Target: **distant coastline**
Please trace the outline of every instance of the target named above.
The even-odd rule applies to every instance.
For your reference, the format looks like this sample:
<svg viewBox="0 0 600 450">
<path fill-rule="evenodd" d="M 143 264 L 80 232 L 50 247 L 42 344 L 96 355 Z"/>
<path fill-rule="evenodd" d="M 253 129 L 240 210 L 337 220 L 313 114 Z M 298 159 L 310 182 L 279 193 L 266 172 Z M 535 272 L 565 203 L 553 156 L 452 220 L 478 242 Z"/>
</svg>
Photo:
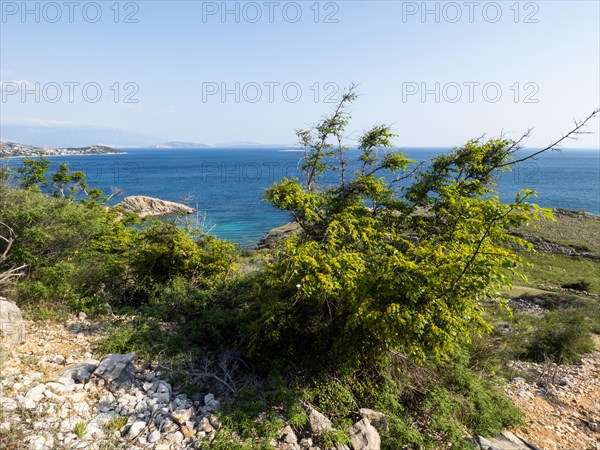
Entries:
<svg viewBox="0 0 600 450">
<path fill-rule="evenodd" d="M 125 152 L 106 146 L 100 145 L 72 148 L 51 148 L 39 147 L 7 141 L 0 141 L 0 158 L 5 159 L 12 158 L 33 157 L 46 156 L 44 157 L 61 156 L 67 156 L 104 155 L 126 154 Z"/>
</svg>

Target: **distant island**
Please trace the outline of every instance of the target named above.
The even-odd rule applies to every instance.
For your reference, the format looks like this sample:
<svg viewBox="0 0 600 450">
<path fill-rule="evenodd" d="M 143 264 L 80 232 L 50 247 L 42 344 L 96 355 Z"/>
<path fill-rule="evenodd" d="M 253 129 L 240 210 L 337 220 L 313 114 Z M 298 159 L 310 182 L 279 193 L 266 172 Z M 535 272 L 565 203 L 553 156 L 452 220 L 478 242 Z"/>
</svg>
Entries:
<svg viewBox="0 0 600 450">
<path fill-rule="evenodd" d="M 80 155 L 97 154 L 121 154 L 126 152 L 119 151 L 111 147 L 98 145 L 74 148 L 49 148 L 26 145 L 4 140 L 0 140 L 0 158 L 15 157 L 44 156 Z"/>
</svg>

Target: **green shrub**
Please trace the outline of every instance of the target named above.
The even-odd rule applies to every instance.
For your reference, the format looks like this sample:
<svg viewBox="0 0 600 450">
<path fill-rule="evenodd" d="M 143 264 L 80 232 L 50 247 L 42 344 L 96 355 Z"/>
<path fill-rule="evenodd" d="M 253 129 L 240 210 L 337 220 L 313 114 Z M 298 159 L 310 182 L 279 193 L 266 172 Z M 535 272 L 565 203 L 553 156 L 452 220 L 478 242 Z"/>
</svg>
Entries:
<svg viewBox="0 0 600 450">
<path fill-rule="evenodd" d="M 47 197 L 38 192 L 14 190 L 5 186 L 0 188 L 0 221 L 11 225 L 17 236 L 7 263 L 14 265 L 27 264 L 27 277 L 15 286 L 16 299 L 21 305 L 38 310 L 43 309 L 65 310 L 78 306 L 81 301 L 95 297 L 98 293 L 115 291 L 125 272 L 130 236 L 134 231 L 126 228 L 117 218 L 95 203 L 84 205 Z"/>
<path fill-rule="evenodd" d="M 124 353 L 135 352 L 138 357 L 153 360 L 159 353 L 164 360 L 188 357 L 193 351 L 193 347 L 186 344 L 186 338 L 173 330 L 164 329 L 158 320 L 141 317 L 133 320 L 115 323 L 96 345 L 96 351 L 99 355 L 110 353 Z"/>
<path fill-rule="evenodd" d="M 204 304 L 194 305 L 194 301 L 198 299 L 198 289 L 207 290 L 222 286 L 230 281 L 236 270 L 237 256 L 234 245 L 210 235 L 203 234 L 196 236 L 170 222 L 155 222 L 137 235 L 131 252 L 130 263 L 132 271 L 132 278 L 126 288 L 123 298 L 123 304 L 137 306 L 162 297 L 168 302 L 174 302 L 173 309 L 181 306 L 185 310 L 179 310 L 183 315 L 196 309 L 201 309 Z"/>
<path fill-rule="evenodd" d="M 240 310 L 232 309 L 227 309 L 217 306 L 213 306 L 206 309 L 200 314 L 188 319 L 186 323 L 180 325 L 181 329 L 185 331 L 188 341 L 199 347 L 207 349 L 214 352 L 235 348 L 239 342 L 241 334 L 245 324 L 244 315 Z"/>
<path fill-rule="evenodd" d="M 112 431 L 112 432 L 120 430 L 122 427 L 126 425 L 127 421 L 127 416 L 118 416 L 111 419 L 108 421 L 106 426 L 108 430 Z"/>
<path fill-rule="evenodd" d="M 9 225 L 18 235 L 5 266 L 28 264 L 28 276 L 15 286 L 19 303 L 35 309 L 80 310 L 96 314 L 103 311 L 105 302 L 114 306 L 141 305 L 160 295 L 168 305 L 163 310 L 178 311 L 182 315 L 193 313 L 205 306 L 200 292 L 227 284 L 234 274 L 237 256 L 233 245 L 209 235 L 191 233 L 168 222 L 153 223 L 146 229 L 132 227 L 129 218 L 120 219 L 95 202 L 80 204 L 61 198 L 52 198 L 31 190 L 17 190 L 1 185 L 0 190 L 0 221 Z"/>
<path fill-rule="evenodd" d="M 336 429 L 334 430 L 325 430 L 321 438 L 321 445 L 326 448 L 334 448 L 338 446 L 351 444 L 351 442 L 347 432 L 340 430 Z"/>
<path fill-rule="evenodd" d="M 107 313 L 108 312 L 107 301 L 107 296 L 100 294 L 98 294 L 91 297 L 78 297 L 70 302 L 69 306 L 70 310 L 75 312 L 80 311 L 84 312 L 87 316 L 92 317 L 97 317 Z"/>
<path fill-rule="evenodd" d="M 336 139 L 345 134 L 350 118 L 347 108 L 356 95 L 347 92 L 334 112 L 320 121 L 313 129 L 298 133 L 306 152 L 302 165 L 305 180 L 284 179 L 267 190 L 265 198 L 279 209 L 290 212 L 302 228 L 302 235 L 289 238 L 267 269 L 268 294 L 260 299 L 260 317 L 250 326 L 248 351 L 255 360 L 286 359 L 285 363 L 309 371 L 351 370 L 365 365 L 386 367 L 389 353 L 401 353 L 413 360 L 447 360 L 467 342 L 474 331 L 490 331 L 480 309 L 480 299 L 492 297 L 498 288 L 510 284 L 521 260 L 510 248 L 526 245 L 523 240 L 510 234 L 513 227 L 550 215 L 550 211 L 526 203 L 534 192 L 528 190 L 517 194 L 511 204 L 502 204 L 494 190 L 494 174 L 511 165 L 515 143 L 506 139 L 472 140 L 448 153 L 434 158 L 428 165 L 412 173 L 414 162 L 391 148 L 393 135 L 388 126 L 376 125 L 359 137 L 359 155 L 354 165 L 347 164 L 346 147 Z M 400 189 L 385 179 L 385 174 L 412 181 Z M 324 183 L 323 176 L 330 172 L 341 173 L 336 183 Z"/>
<path fill-rule="evenodd" d="M 516 227 L 551 215 L 549 211 L 526 202 L 534 193 L 528 190 L 517 194 L 511 204 L 501 204 L 494 190 L 494 176 L 512 164 L 516 144 L 508 139 L 473 140 L 449 153 L 434 158 L 429 165 L 412 172 L 412 161 L 390 148 L 393 135 L 387 126 L 377 125 L 359 137 L 359 155 L 355 165 L 349 164 L 341 139 L 350 120 L 346 107 L 355 97 L 351 91 L 345 94 L 336 111 L 322 120 L 311 130 L 297 132 L 306 151 L 302 166 L 305 180 L 285 179 L 268 189 L 265 198 L 278 208 L 290 212 L 303 230 L 278 247 L 248 310 L 249 325 L 244 344 L 253 365 L 265 372 L 275 369 L 290 376 L 290 383 L 304 394 L 304 398 L 343 427 L 357 419 L 357 409 L 365 406 L 387 414 L 389 429 L 381 431 L 384 448 L 471 448 L 465 433 L 493 434 L 520 423 L 521 414 L 493 383 L 479 373 L 483 367 L 490 373 L 499 362 L 485 361 L 483 347 L 476 358 L 469 358 L 466 350 L 473 337 L 493 330 L 483 312 L 481 298 L 493 298 L 497 290 L 511 283 L 522 261 L 514 249 L 531 247 L 510 232 Z M 399 189 L 386 178 L 391 173 L 399 180 L 412 179 Z M 323 176 L 333 171 L 340 175 L 335 183 L 324 182 Z M 478 360 L 477 371 L 467 366 Z M 486 348 L 496 348 L 496 341 Z"/>
<path fill-rule="evenodd" d="M 311 401 L 319 410 L 332 420 L 340 419 L 348 416 L 349 412 L 358 410 L 360 406 L 358 404 L 347 380 L 345 383 L 335 378 L 331 378 L 327 377 L 315 382 L 313 387 L 310 389 L 308 394 Z"/>
<path fill-rule="evenodd" d="M 247 389 L 242 389 L 235 399 L 231 399 L 224 404 L 220 415 L 223 425 L 228 429 L 233 431 L 243 439 L 248 439 L 258 437 L 267 442 L 272 439 L 279 439 L 279 433 L 284 425 L 283 421 L 269 404 L 266 393 L 255 390 Z"/>
<path fill-rule="evenodd" d="M 443 384 L 456 395 L 460 395 L 463 399 L 460 403 L 460 408 L 455 408 L 459 421 L 478 434 L 485 435 L 494 435 L 499 433 L 505 428 L 513 427 L 521 422 L 522 414 L 512 403 L 493 383 L 479 376 L 465 366 L 467 356 L 466 354 L 461 358 L 465 358 L 464 362 L 459 362 L 439 370 L 443 378 Z"/>
<path fill-rule="evenodd" d="M 579 281 L 568 283 L 562 285 L 562 288 L 575 290 L 585 292 L 589 292 L 591 288 L 591 284 L 589 281 L 583 280 L 579 280 Z"/>
<path fill-rule="evenodd" d="M 536 328 L 526 346 L 525 358 L 541 362 L 548 360 L 559 363 L 575 363 L 579 361 L 582 354 L 588 353 L 594 349 L 594 344 L 591 334 L 591 325 L 589 319 L 581 311 L 570 309 L 547 312 L 538 323 Z"/>
<path fill-rule="evenodd" d="M 457 417 L 457 410 L 463 409 L 459 399 L 455 399 L 450 392 L 435 386 L 428 394 L 423 403 L 424 412 L 429 415 L 429 420 L 427 424 L 427 430 L 431 433 L 439 436 L 439 440 L 445 443 L 450 444 L 452 448 L 457 448 L 463 450 L 471 449 L 473 447 L 467 443 L 462 431 L 460 422 Z"/>
<path fill-rule="evenodd" d="M 40 303 L 47 304 L 56 303 L 65 304 L 78 298 L 79 293 L 76 284 L 77 266 L 70 262 L 62 261 L 46 267 L 41 267 L 36 271 L 34 280 L 25 280 L 17 284 L 16 287 L 20 294 L 33 299 Z"/>
<path fill-rule="evenodd" d="M 205 440 L 201 442 L 201 446 L 200 449 L 205 450 L 272 450 L 273 446 L 268 442 L 261 439 L 257 443 L 257 439 L 253 438 L 241 439 L 232 431 L 225 429 L 221 429 L 216 435 L 215 439 L 211 443 Z"/>
<path fill-rule="evenodd" d="M 195 241 L 189 233 L 169 222 L 156 222 L 138 236 L 132 256 L 131 264 L 138 282 L 152 285 L 163 284 L 178 277 L 183 277 L 192 284 L 198 286 L 205 286 L 218 279 L 223 279 L 232 268 L 234 260 L 233 245 L 229 244 L 207 235 Z"/>
</svg>

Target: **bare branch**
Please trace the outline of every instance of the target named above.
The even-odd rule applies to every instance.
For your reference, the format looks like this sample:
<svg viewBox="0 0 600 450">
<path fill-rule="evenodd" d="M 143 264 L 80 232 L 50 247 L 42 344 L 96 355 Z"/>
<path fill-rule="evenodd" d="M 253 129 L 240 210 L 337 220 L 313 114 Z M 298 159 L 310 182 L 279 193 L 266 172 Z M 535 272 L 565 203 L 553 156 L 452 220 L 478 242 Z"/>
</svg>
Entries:
<svg viewBox="0 0 600 450">
<path fill-rule="evenodd" d="M 26 265 L 21 265 L 21 266 L 12 268 L 0 273 L 0 286 L 4 286 L 10 283 L 16 278 L 23 276 L 25 273 L 21 271 L 26 268 Z M 0 239 L 6 243 L 6 247 L 0 256 L 0 263 L 6 261 L 9 252 L 15 240 L 16 234 L 12 228 L 6 224 L 0 221 L 0 225 L 4 227 L 8 230 L 8 237 L 0 235 Z"/>
<path fill-rule="evenodd" d="M 583 131 L 589 121 L 598 115 L 600 108 L 598 108 L 591 113 L 588 117 L 581 121 L 575 120 L 574 123 L 575 127 L 565 134 L 564 134 L 557 140 L 546 147 L 528 156 L 505 163 L 498 166 L 499 167 L 511 166 L 536 157 L 538 155 L 550 150 L 558 150 L 563 142 L 568 139 L 576 140 L 579 135 L 588 134 L 591 132 Z M 513 153 L 520 149 L 520 144 L 525 138 L 529 136 L 531 129 L 530 129 L 509 149 L 508 153 Z"/>
<path fill-rule="evenodd" d="M 13 229 L 6 224 L 2 222 L 0 222 L 0 224 L 8 230 L 9 236 L 7 237 L 0 235 L 0 239 L 2 239 L 5 243 L 6 241 L 6 247 L 3 252 L 0 256 L 0 262 L 2 262 L 6 259 L 7 255 L 11 248 L 14 241 L 14 239 L 16 235 Z"/>
</svg>

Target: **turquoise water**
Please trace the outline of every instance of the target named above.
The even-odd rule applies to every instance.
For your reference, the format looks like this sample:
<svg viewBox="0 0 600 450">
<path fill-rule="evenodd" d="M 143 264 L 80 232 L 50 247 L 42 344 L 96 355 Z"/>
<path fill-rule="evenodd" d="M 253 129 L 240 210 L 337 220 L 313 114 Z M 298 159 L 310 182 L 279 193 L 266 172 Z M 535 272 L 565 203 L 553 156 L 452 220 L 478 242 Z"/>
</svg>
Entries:
<svg viewBox="0 0 600 450">
<path fill-rule="evenodd" d="M 301 154 L 297 152 L 266 149 L 207 148 L 203 149 L 127 149 L 127 154 L 51 157 L 52 163 L 69 162 L 73 170 L 84 170 L 91 185 L 109 192 L 111 185 L 125 190 L 124 195 L 146 195 L 172 201 L 184 201 L 206 214 L 206 225 L 216 235 L 244 246 L 254 246 L 266 232 L 289 221 L 287 213 L 278 211 L 260 199 L 266 187 L 283 178 L 298 175 L 298 164 Z M 531 188 L 538 192 L 537 203 L 546 207 L 574 209 L 584 209 L 595 214 L 600 214 L 600 150 L 566 150 L 547 154 L 521 164 L 512 172 L 500 176 L 498 189 L 502 200 L 509 202 L 520 189 Z M 441 149 L 404 150 L 408 157 L 420 161 L 425 161 L 447 150 Z M 19 159 L 10 159 L 4 164 L 19 165 Z"/>
</svg>

